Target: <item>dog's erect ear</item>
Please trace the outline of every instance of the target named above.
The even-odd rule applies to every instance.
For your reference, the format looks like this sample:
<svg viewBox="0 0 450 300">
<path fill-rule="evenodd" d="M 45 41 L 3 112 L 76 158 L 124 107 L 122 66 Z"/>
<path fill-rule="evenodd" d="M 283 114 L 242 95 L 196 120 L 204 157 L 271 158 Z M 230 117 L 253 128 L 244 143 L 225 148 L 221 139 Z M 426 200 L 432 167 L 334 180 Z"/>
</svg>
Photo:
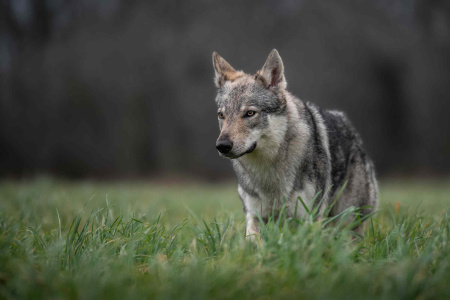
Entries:
<svg viewBox="0 0 450 300">
<path fill-rule="evenodd" d="M 218 88 L 220 88 L 227 81 L 233 81 L 242 75 L 243 75 L 243 72 L 239 71 L 237 71 L 226 61 L 216 52 L 213 52 L 212 59 L 213 57 L 213 64 L 215 71 L 215 83 Z"/>
<path fill-rule="evenodd" d="M 273 49 L 269 55 L 262 69 L 255 74 L 255 79 L 261 82 L 265 88 L 285 89 L 287 84 L 284 75 L 284 68 L 282 60 L 277 50 Z"/>
</svg>

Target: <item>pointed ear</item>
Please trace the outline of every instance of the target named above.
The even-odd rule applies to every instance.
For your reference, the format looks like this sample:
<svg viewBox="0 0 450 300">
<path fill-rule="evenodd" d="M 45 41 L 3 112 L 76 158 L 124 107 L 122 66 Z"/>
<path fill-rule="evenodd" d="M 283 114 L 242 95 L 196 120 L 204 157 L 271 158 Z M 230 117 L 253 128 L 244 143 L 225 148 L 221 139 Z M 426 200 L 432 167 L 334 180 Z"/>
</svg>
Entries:
<svg viewBox="0 0 450 300">
<path fill-rule="evenodd" d="M 282 60 L 277 50 L 273 49 L 269 55 L 262 69 L 255 74 L 255 79 L 261 82 L 266 89 L 272 88 L 281 89 L 285 89 L 287 84 L 284 75 L 284 68 Z"/>
<path fill-rule="evenodd" d="M 213 64 L 215 71 L 215 84 L 217 88 L 218 88 L 222 87 L 225 82 L 228 81 L 233 81 L 244 74 L 240 71 L 237 71 L 226 61 L 216 52 L 213 52 L 212 59 L 213 57 Z"/>
</svg>

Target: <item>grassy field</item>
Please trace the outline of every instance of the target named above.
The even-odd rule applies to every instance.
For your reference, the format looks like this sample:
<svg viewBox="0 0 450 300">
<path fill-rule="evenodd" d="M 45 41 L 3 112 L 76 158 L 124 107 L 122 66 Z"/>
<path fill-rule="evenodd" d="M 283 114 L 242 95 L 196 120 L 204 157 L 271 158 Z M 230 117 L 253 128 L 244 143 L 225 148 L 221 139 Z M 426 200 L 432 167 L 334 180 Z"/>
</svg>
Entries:
<svg viewBox="0 0 450 300">
<path fill-rule="evenodd" d="M 450 214 L 450 181 L 385 181 L 380 184 L 381 198 L 380 212 L 368 223 L 364 238 L 354 238 L 347 228 L 327 225 L 327 219 L 314 223 L 308 218 L 283 222 L 272 222 L 262 228 L 262 243 L 255 243 L 244 239 L 244 217 L 234 184 L 171 183 L 133 182 L 70 182 L 39 178 L 27 181 L 4 181 L 0 183 L 0 298 L 11 299 L 130 299 L 149 298 L 172 299 L 228 299 L 237 298 L 260 299 L 280 298 L 331 299 L 450 299 Z"/>
</svg>

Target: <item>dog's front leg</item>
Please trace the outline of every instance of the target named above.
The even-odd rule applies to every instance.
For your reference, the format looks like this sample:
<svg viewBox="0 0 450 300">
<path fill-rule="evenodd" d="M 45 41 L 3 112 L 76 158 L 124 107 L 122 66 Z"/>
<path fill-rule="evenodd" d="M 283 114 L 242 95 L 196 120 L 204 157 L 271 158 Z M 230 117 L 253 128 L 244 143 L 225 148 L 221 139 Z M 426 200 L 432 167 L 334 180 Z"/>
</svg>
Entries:
<svg viewBox="0 0 450 300">
<path fill-rule="evenodd" d="M 256 208 L 261 206 L 261 200 L 255 197 L 250 195 L 238 184 L 238 192 L 240 196 L 244 206 L 244 210 L 246 213 L 246 232 L 245 236 L 255 241 L 255 237 L 259 237 L 260 231 L 259 219 L 258 219 L 257 215 L 262 213 L 262 209 L 258 210 Z"/>
<path fill-rule="evenodd" d="M 260 227 L 258 218 L 253 214 L 247 214 L 246 217 L 247 222 L 246 227 L 246 238 L 256 239 L 254 238 L 257 237 L 258 237 L 260 232 Z"/>
</svg>

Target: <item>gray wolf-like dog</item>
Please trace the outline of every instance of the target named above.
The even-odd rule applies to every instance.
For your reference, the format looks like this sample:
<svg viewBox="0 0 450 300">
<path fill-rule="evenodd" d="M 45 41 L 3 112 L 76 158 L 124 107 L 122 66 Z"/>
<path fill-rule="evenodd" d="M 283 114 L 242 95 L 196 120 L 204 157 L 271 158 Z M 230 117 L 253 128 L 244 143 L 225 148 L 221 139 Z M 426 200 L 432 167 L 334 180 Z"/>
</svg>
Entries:
<svg viewBox="0 0 450 300">
<path fill-rule="evenodd" d="M 215 146 L 221 156 L 232 160 L 232 164 L 238 180 L 238 193 L 243 203 L 246 216 L 246 236 L 258 234 L 260 229 L 258 213 L 264 222 L 285 204 L 287 216 L 301 218 L 306 212 L 298 197 L 308 206 L 313 206 L 320 218 L 337 197 L 342 188 L 346 184 L 341 195 L 329 212 L 329 216 L 335 216 L 351 206 L 361 208 L 361 215 L 368 215 L 378 206 L 378 191 L 373 164 L 364 150 L 362 140 L 343 112 L 323 110 L 311 103 L 300 100 L 287 91 L 283 62 L 275 48 L 270 54 L 261 70 L 252 75 L 236 70 L 217 53 L 213 52 L 213 64 L 215 71 L 215 84 L 218 89 L 216 99 L 220 132 Z M 313 201 L 314 197 L 319 194 L 321 201 Z"/>
</svg>

